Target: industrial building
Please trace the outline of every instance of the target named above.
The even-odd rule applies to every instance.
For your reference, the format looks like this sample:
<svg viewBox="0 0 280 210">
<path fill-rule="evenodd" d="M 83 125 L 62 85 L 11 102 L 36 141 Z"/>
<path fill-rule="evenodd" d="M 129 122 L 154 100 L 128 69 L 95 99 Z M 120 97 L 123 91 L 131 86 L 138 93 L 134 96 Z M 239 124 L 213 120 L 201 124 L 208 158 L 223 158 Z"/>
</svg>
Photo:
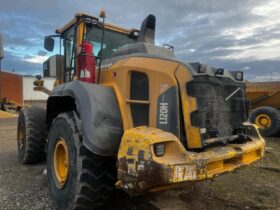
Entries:
<svg viewBox="0 0 280 210">
<path fill-rule="evenodd" d="M 48 95 L 42 92 L 34 91 L 33 88 L 33 82 L 36 78 L 33 76 L 27 76 L 21 75 L 14 73 L 5 71 L 1 71 L 0 74 L 0 101 L 13 101 L 19 104 L 28 105 L 40 103 L 45 103 L 47 99 Z M 43 77 L 45 78 L 41 78 L 45 81 L 45 85 L 49 90 L 53 89 L 55 78 L 47 77 Z"/>
</svg>

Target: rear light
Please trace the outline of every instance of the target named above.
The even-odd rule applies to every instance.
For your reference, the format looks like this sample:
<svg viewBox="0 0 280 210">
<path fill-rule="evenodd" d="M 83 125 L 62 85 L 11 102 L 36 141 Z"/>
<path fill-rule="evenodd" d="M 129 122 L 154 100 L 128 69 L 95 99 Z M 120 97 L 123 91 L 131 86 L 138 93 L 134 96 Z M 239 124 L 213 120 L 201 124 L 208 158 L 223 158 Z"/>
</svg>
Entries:
<svg viewBox="0 0 280 210">
<path fill-rule="evenodd" d="M 165 147 L 164 143 L 158 143 L 154 145 L 154 152 L 157 157 L 160 157 L 164 155 L 165 153 Z"/>
</svg>

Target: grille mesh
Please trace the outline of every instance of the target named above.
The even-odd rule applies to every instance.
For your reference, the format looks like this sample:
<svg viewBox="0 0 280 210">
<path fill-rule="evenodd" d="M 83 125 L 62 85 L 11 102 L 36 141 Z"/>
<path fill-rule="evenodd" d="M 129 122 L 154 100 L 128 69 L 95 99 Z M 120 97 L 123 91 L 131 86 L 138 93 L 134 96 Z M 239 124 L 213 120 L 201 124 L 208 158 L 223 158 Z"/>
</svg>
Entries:
<svg viewBox="0 0 280 210">
<path fill-rule="evenodd" d="M 248 105 L 248 101 L 244 99 L 245 95 L 245 84 L 236 82 L 229 78 L 223 77 L 217 77 L 205 75 L 201 76 L 194 76 L 194 80 L 188 83 L 187 84 L 187 93 L 191 96 L 196 97 L 197 101 L 198 109 L 191 113 L 191 122 L 193 126 L 201 128 L 206 128 L 207 130 L 206 134 L 204 135 L 204 139 L 207 138 L 223 137 L 233 135 L 236 129 L 242 127 L 242 122 L 246 121 L 247 115 Z M 241 89 L 235 94 L 227 101 L 224 100 L 238 88 Z"/>
</svg>

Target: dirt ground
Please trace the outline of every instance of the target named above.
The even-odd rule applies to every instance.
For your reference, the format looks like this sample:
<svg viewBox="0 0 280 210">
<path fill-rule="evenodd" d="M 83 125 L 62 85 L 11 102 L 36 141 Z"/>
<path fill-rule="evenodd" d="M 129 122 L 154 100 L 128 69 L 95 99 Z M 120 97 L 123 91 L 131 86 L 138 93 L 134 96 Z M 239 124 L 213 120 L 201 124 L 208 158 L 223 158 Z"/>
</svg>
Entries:
<svg viewBox="0 0 280 210">
<path fill-rule="evenodd" d="M 151 193 L 138 197 L 130 198 L 124 193 L 120 191 L 116 191 L 115 196 L 109 204 L 104 208 L 107 210 L 111 209 L 134 210 L 161 210 L 216 209 L 280 209 L 280 138 L 267 138 L 265 157 L 261 161 L 246 168 L 241 169 L 234 173 L 223 175 L 212 180 L 191 184 L 183 188 L 163 191 L 155 193 Z M 0 209 L 55 209 L 48 193 L 48 188 L 46 178 L 43 174 L 45 163 L 33 165 L 20 165 L 17 158 L 16 139 L 16 117 L 9 119 L 0 119 Z"/>
</svg>

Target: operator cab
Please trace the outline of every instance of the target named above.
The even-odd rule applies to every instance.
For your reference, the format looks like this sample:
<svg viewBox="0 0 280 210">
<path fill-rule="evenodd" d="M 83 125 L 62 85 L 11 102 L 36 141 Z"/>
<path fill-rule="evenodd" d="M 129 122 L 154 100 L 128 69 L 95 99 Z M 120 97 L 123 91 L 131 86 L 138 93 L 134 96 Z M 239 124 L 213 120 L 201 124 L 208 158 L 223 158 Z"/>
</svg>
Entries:
<svg viewBox="0 0 280 210">
<path fill-rule="evenodd" d="M 135 29 L 126 29 L 110 24 L 104 22 L 105 15 L 103 12 L 103 22 L 100 21 L 99 18 L 81 13 L 77 13 L 74 19 L 61 28 L 56 30 L 57 35 L 54 35 L 45 37 L 45 48 L 49 51 L 53 51 L 54 45 L 54 41 L 53 37 L 58 37 L 60 40 L 60 52 L 63 47 L 64 55 L 64 63 L 57 66 L 60 66 L 59 70 L 56 70 L 58 84 L 72 81 L 76 77 L 80 80 L 81 69 L 81 65 L 79 65 L 79 56 L 83 55 L 86 56 L 93 56 L 94 61 L 89 62 L 93 64 L 91 68 L 100 70 L 101 61 L 109 58 L 134 54 L 148 54 L 154 57 L 154 55 L 171 59 L 175 57 L 173 52 L 174 50 L 173 46 L 163 45 L 166 47 L 155 46 L 155 35 L 156 19 L 154 15 L 149 15 L 143 22 L 140 31 Z M 82 44 L 86 43 L 92 46 L 92 50 L 85 52 L 83 51 L 86 47 Z M 89 63 L 86 59 L 85 59 L 84 63 Z"/>
<path fill-rule="evenodd" d="M 75 76 L 79 77 L 78 72 L 78 56 L 81 54 L 84 47 L 83 44 L 85 42 L 89 43 L 92 47 L 92 52 L 87 54 L 91 54 L 94 58 L 95 68 L 97 68 L 101 60 L 103 60 L 112 57 L 118 48 L 128 44 L 137 42 L 139 31 L 135 29 L 125 29 L 111 24 L 103 23 L 97 17 L 91 16 L 81 13 L 77 13 L 74 19 L 61 28 L 56 30 L 57 35 L 54 35 L 45 37 L 45 48 L 49 51 L 53 51 L 54 45 L 54 37 L 58 37 L 60 40 L 60 51 L 63 50 L 64 54 L 64 62 L 63 67 L 60 68 L 60 72 L 57 73 L 57 80 L 59 80 L 59 84 L 66 82 L 72 81 L 75 77 Z M 101 51 L 101 46 L 103 50 Z"/>
</svg>

